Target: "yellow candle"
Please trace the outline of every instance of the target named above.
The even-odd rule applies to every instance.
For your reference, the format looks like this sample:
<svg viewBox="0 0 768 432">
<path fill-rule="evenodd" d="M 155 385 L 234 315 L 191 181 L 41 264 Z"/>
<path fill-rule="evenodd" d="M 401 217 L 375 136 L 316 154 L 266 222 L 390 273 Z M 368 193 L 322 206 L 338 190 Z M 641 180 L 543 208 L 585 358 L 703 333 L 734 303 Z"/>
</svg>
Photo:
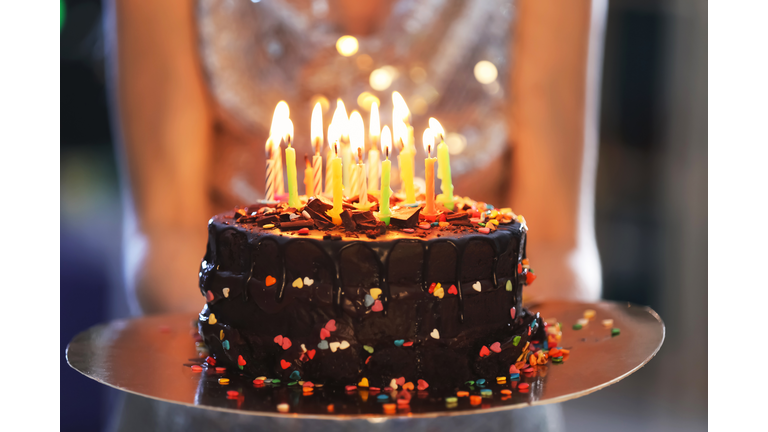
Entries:
<svg viewBox="0 0 768 432">
<path fill-rule="evenodd" d="M 343 211 L 342 206 L 343 187 L 342 176 L 342 162 L 341 158 L 337 156 L 338 144 L 336 144 L 336 149 L 332 158 L 331 165 L 333 188 L 333 208 L 327 212 L 335 225 L 341 225 L 342 222 L 340 216 L 341 212 Z"/>
<path fill-rule="evenodd" d="M 435 215 L 434 175 L 434 166 L 437 159 L 431 157 L 431 150 L 434 143 L 434 136 L 429 128 L 424 131 L 423 138 L 423 142 L 427 156 L 425 160 L 426 205 L 424 211 L 424 215 Z"/>
<path fill-rule="evenodd" d="M 440 123 L 435 118 L 429 118 L 429 126 L 436 138 L 440 139 L 440 143 L 437 148 L 438 164 L 438 178 L 441 179 L 441 187 L 442 193 L 439 198 L 445 207 L 450 210 L 454 209 L 453 189 L 450 162 L 450 158 L 448 148 L 444 140 L 444 131 Z"/>
<path fill-rule="evenodd" d="M 390 184 L 391 162 L 389 156 L 392 145 L 391 133 L 386 125 L 381 132 L 381 142 L 382 150 L 386 158 L 381 165 L 381 199 L 379 205 L 379 219 L 389 225 L 390 222 L 391 212 L 389 205 L 391 194 Z"/>
<path fill-rule="evenodd" d="M 340 135 L 339 144 L 339 152 L 336 154 L 342 158 L 343 169 L 343 184 L 345 188 L 349 189 L 350 172 L 351 162 L 351 153 L 350 149 L 348 124 L 349 120 L 344 103 L 341 99 L 337 99 L 337 106 L 332 119 L 332 123 L 335 124 Z"/>
<path fill-rule="evenodd" d="M 370 149 L 368 155 L 368 190 L 374 192 L 378 191 L 378 184 L 380 168 L 380 153 L 378 147 L 379 147 L 380 127 L 380 120 L 378 106 L 376 102 L 374 102 L 371 107 L 371 111 L 369 129 L 369 135 Z"/>
<path fill-rule="evenodd" d="M 288 204 L 290 207 L 298 209 L 301 204 L 298 195 L 296 156 L 295 149 L 292 148 L 293 126 L 291 119 L 286 119 L 285 123 L 286 139 L 287 147 L 285 151 L 288 182 L 288 187 L 289 195 Z"/>
</svg>

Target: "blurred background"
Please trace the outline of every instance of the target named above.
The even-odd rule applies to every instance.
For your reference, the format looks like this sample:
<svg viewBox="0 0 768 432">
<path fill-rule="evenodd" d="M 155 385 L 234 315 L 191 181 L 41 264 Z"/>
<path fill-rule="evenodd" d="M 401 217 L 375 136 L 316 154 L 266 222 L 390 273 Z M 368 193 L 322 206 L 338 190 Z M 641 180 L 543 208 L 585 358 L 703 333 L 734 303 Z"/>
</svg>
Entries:
<svg viewBox="0 0 768 432">
<path fill-rule="evenodd" d="M 707 217 L 707 2 L 616 0 L 610 1 L 604 51 L 596 206 L 596 232 L 602 264 L 604 298 L 650 305 L 666 320 L 667 339 L 656 359 L 622 382 L 595 393 L 563 404 L 567 430 L 705 430 L 707 418 L 707 283 L 706 279 Z M 107 426 L 115 392 L 83 377 L 67 366 L 63 354 L 67 342 L 77 333 L 96 323 L 129 315 L 119 276 L 121 224 L 121 207 L 105 82 L 102 25 L 103 4 L 95 0 L 62 0 L 61 43 L 61 429 L 65 431 L 101 431 Z"/>
</svg>

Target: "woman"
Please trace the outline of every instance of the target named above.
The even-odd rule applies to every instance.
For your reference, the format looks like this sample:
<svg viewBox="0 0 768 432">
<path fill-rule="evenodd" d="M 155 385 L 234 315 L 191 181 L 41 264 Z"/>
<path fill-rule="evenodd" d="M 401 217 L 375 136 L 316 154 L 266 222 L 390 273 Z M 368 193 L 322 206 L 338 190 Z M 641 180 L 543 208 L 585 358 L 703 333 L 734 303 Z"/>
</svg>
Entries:
<svg viewBox="0 0 768 432">
<path fill-rule="evenodd" d="M 437 117 L 465 149 L 453 155 L 455 193 L 512 208 L 531 222 L 529 255 L 539 277 L 527 294 L 533 300 L 555 297 L 594 300 L 600 293 L 600 270 L 594 234 L 593 202 L 597 155 L 597 99 L 606 2 L 581 0 L 557 5 L 522 0 L 515 10 L 508 0 L 467 0 L 463 2 L 318 0 L 269 0 L 249 2 L 170 0 L 159 2 L 115 1 L 107 20 L 113 102 L 116 108 L 125 199 L 124 277 L 136 312 L 197 311 L 203 303 L 196 289 L 196 272 L 206 244 L 205 224 L 211 215 L 262 197 L 264 145 L 275 103 L 284 98 L 292 108 L 298 152 L 309 150 L 309 116 L 314 100 L 342 98 L 349 106 L 365 92 L 380 97 L 384 115 L 391 90 L 401 91 L 410 105 L 416 131 L 422 131 L 428 117 Z M 360 42 L 358 51 L 346 57 L 334 46 L 339 37 L 350 33 Z M 494 66 L 476 71 L 481 60 Z"/>
</svg>

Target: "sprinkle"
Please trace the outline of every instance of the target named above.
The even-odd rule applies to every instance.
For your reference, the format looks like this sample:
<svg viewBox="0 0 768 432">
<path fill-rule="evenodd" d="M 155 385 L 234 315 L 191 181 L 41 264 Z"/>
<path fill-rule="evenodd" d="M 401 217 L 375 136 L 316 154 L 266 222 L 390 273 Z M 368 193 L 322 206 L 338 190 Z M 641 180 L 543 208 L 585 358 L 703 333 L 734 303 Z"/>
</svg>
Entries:
<svg viewBox="0 0 768 432">
<path fill-rule="evenodd" d="M 327 407 L 327 412 L 329 413 L 333 413 L 334 411 L 334 404 L 329 404 Z"/>
<path fill-rule="evenodd" d="M 202 372 L 203 369 L 202 366 L 198 365 L 192 365 L 191 368 L 192 371 L 195 372 Z"/>
<path fill-rule="evenodd" d="M 581 318 L 577 320 L 577 323 L 583 326 L 586 326 L 588 324 L 589 320 L 586 318 Z"/>
<path fill-rule="evenodd" d="M 245 366 L 246 364 L 246 362 L 242 356 L 243 355 L 238 355 L 238 357 L 237 361 L 239 366 Z"/>
<path fill-rule="evenodd" d="M 300 235 L 308 235 L 309 233 L 309 229 L 306 227 L 302 228 L 298 231 L 299 236 Z"/>
<path fill-rule="evenodd" d="M 369 307 L 373 305 L 374 303 L 374 299 L 370 294 L 366 294 L 364 298 L 364 305 L 367 307 Z"/>
<path fill-rule="evenodd" d="M 488 234 L 490 233 L 490 229 L 488 228 L 482 227 L 484 228 L 479 228 L 478 231 L 479 232 L 483 234 Z"/>
<path fill-rule="evenodd" d="M 357 389 L 357 386 L 355 385 L 347 385 L 346 387 L 345 385 L 345 390 L 349 392 L 353 391 Z"/>
<path fill-rule="evenodd" d="M 478 225 L 482 227 L 484 227 L 487 225 L 483 222 L 479 222 Z"/>
<path fill-rule="evenodd" d="M 430 223 L 424 222 L 425 223 L 420 223 L 418 226 L 418 228 L 425 230 L 426 230 L 430 229 L 432 225 Z"/>
<path fill-rule="evenodd" d="M 309 278 L 310 277 L 305 277 L 304 280 L 304 285 L 307 286 L 311 286 L 314 282 L 314 280 Z"/>
<path fill-rule="evenodd" d="M 448 294 L 457 295 L 458 295 L 458 291 L 455 285 L 452 284 L 449 288 L 448 290 Z"/>
<path fill-rule="evenodd" d="M 222 373 L 226 372 L 226 368 L 224 367 L 216 367 L 215 370 L 216 373 Z"/>
<path fill-rule="evenodd" d="M 290 374 L 289 378 L 295 380 L 299 380 L 301 377 L 299 371 L 295 370 Z"/>
<path fill-rule="evenodd" d="M 620 329 L 618 328 L 612 328 L 611 333 L 612 336 L 616 336 L 620 334 Z"/>
<path fill-rule="evenodd" d="M 378 300 L 375 300 L 373 306 L 372 304 L 371 311 L 374 312 L 379 312 L 383 311 L 383 305 L 381 301 L 381 300 L 376 299 Z"/>
<path fill-rule="evenodd" d="M 493 392 L 491 389 L 481 389 L 480 392 L 482 397 L 483 397 L 487 398 L 492 396 Z"/>
<path fill-rule="evenodd" d="M 253 384 L 257 386 L 263 386 L 264 384 L 264 380 L 262 379 L 256 378 L 255 380 L 254 378 Z"/>
<path fill-rule="evenodd" d="M 482 346 L 481 351 L 480 349 L 479 355 L 481 358 L 486 356 L 490 355 L 490 351 L 486 346 Z"/>
<path fill-rule="evenodd" d="M 302 278 L 298 277 L 292 284 L 292 287 L 300 289 L 304 286 Z"/>
<path fill-rule="evenodd" d="M 384 402 L 389 400 L 389 396 L 386 394 L 382 394 L 384 393 L 377 395 L 377 400 L 380 402 Z"/>
<path fill-rule="evenodd" d="M 402 232 L 409 233 L 413 233 L 416 231 L 413 229 L 409 228 L 406 228 L 402 229 Z"/>
<path fill-rule="evenodd" d="M 456 395 L 458 396 L 456 397 L 465 397 L 469 396 L 469 392 L 467 391 L 457 391 Z"/>
<path fill-rule="evenodd" d="M 446 397 L 445 400 L 447 404 L 454 404 L 458 402 L 458 398 L 457 397 L 449 396 L 451 397 Z"/>
<path fill-rule="evenodd" d="M 224 288 L 223 287 L 222 292 L 225 298 L 229 298 L 230 288 Z"/>
<path fill-rule="evenodd" d="M 286 369 L 291 366 L 291 363 L 286 361 L 287 360 L 282 359 L 280 360 L 280 364 L 282 368 L 282 369 Z"/>
<path fill-rule="evenodd" d="M 505 376 L 501 376 L 496 378 L 497 384 L 502 384 L 506 383 L 507 378 Z"/>
<path fill-rule="evenodd" d="M 332 352 L 336 352 L 341 345 L 341 343 L 339 342 L 330 342 L 330 344 L 329 345 Z"/>
<path fill-rule="evenodd" d="M 281 403 L 277 405 L 277 410 L 282 413 L 286 413 L 289 412 L 289 405 L 286 403 Z"/>
<path fill-rule="evenodd" d="M 434 294 L 434 296 L 439 298 L 441 299 L 443 298 L 445 293 L 443 288 L 441 287 L 435 290 L 433 294 Z"/>
<path fill-rule="evenodd" d="M 480 405 L 482 402 L 482 397 L 479 395 L 471 395 L 470 397 L 470 401 L 471 405 Z"/>
<path fill-rule="evenodd" d="M 510 375 L 510 380 L 519 380 L 519 373 L 514 373 Z"/>
<path fill-rule="evenodd" d="M 513 288 L 511 280 L 507 280 L 505 287 L 506 291 L 510 292 L 513 291 Z M 513 317 L 514 319 L 514 316 Z"/>
<path fill-rule="evenodd" d="M 229 350 L 230 348 L 230 342 L 228 340 L 224 340 L 223 342 L 222 340 L 222 345 L 225 350 Z"/>
<path fill-rule="evenodd" d="M 275 227 L 275 225 L 270 223 L 271 224 L 266 224 L 261 228 L 266 229 L 271 229 Z"/>
<path fill-rule="evenodd" d="M 582 325 L 578 323 L 577 323 L 572 326 L 572 327 L 574 330 L 578 330 L 582 329 Z"/>
<path fill-rule="evenodd" d="M 481 283 L 478 281 L 472 285 L 472 287 L 473 289 L 478 292 L 481 292 Z"/>
<path fill-rule="evenodd" d="M 555 363 L 561 363 L 563 361 L 563 357 L 561 356 L 556 357 L 552 358 L 552 361 Z"/>
<path fill-rule="evenodd" d="M 433 330 L 430 334 L 431 337 L 435 339 L 440 339 L 440 335 L 438 329 L 433 329 Z"/>
<path fill-rule="evenodd" d="M 271 382 L 273 384 L 278 384 L 282 381 L 279 379 L 272 379 Z"/>
<path fill-rule="evenodd" d="M 329 344 L 327 340 L 321 340 L 317 345 L 319 349 L 324 350 L 328 349 L 329 348 Z"/>
<path fill-rule="evenodd" d="M 517 347 L 521 340 L 521 336 L 515 336 L 513 340 L 513 345 Z M 513 309 L 514 311 L 514 308 Z"/>
<path fill-rule="evenodd" d="M 434 227 L 439 226 L 439 222 L 433 222 L 430 224 Z"/>
<path fill-rule="evenodd" d="M 209 356 L 207 358 L 206 356 L 205 362 L 210 366 L 215 366 L 216 362 L 216 361 L 213 357 Z"/>
<path fill-rule="evenodd" d="M 475 381 L 475 382 L 478 386 L 482 386 L 485 385 L 486 381 L 484 378 L 481 378 Z"/>
<path fill-rule="evenodd" d="M 209 303 L 214 301 L 214 297 L 213 293 L 209 290 L 207 291 L 206 292 L 206 299 Z"/>
<path fill-rule="evenodd" d="M 395 414 L 396 412 L 397 405 L 392 403 L 386 403 L 382 405 L 385 414 Z"/>
<path fill-rule="evenodd" d="M 592 309 L 588 309 L 586 310 L 585 310 L 583 315 L 587 320 L 594 318 L 596 315 L 596 311 Z"/>
<path fill-rule="evenodd" d="M 425 381 L 421 379 L 420 379 L 416 382 L 418 382 L 418 390 L 422 391 L 427 389 L 429 386 L 429 384 Z"/>
<path fill-rule="evenodd" d="M 496 353 L 500 353 L 501 351 L 500 343 L 499 342 L 495 342 L 490 346 L 490 350 Z"/>
<path fill-rule="evenodd" d="M 370 294 L 374 299 L 378 299 L 381 294 L 382 294 L 382 290 L 379 288 L 371 288 L 370 290 Z"/>
<path fill-rule="evenodd" d="M 358 387 L 369 387 L 369 382 L 367 378 L 365 377 L 363 377 L 358 384 Z"/>
<path fill-rule="evenodd" d="M 328 321 L 324 327 L 327 330 L 331 332 L 336 331 L 337 329 L 336 323 L 335 319 L 332 319 Z"/>
<path fill-rule="evenodd" d="M 439 227 L 444 228 L 450 226 L 450 223 L 448 222 L 439 222 L 438 225 Z"/>
<path fill-rule="evenodd" d="M 602 325 L 606 328 L 610 328 L 613 326 L 614 322 L 614 320 L 612 319 L 606 319 L 602 321 Z"/>
<path fill-rule="evenodd" d="M 211 325 L 213 325 L 217 323 L 217 318 L 216 320 L 215 314 L 211 313 L 208 319 L 208 323 Z"/>
<path fill-rule="evenodd" d="M 228 385 L 230 381 L 229 378 L 219 378 L 218 381 L 219 384 L 222 385 Z"/>
<path fill-rule="evenodd" d="M 403 346 L 404 341 L 405 342 L 403 339 L 399 339 L 394 341 L 394 345 L 399 347 Z"/>
<path fill-rule="evenodd" d="M 509 389 L 503 389 L 499 392 L 501 392 L 501 394 L 505 395 L 509 395 L 513 392 Z"/>
<path fill-rule="evenodd" d="M 523 390 L 527 389 L 531 386 L 527 383 L 521 383 L 518 385 L 518 389 Z"/>
</svg>

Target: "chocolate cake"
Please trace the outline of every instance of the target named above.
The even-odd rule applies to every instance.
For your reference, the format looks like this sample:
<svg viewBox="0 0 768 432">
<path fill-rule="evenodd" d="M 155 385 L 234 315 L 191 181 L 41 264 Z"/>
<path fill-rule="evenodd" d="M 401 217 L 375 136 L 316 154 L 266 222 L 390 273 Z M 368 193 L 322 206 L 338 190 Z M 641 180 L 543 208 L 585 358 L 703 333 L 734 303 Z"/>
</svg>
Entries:
<svg viewBox="0 0 768 432">
<path fill-rule="evenodd" d="M 510 367 L 522 359 L 531 341 L 547 342 L 542 319 L 522 308 L 522 289 L 534 279 L 526 258 L 527 229 L 524 220 L 507 209 L 498 210 L 486 204 L 459 199 L 453 212 L 441 207 L 438 216 L 424 217 L 420 207 L 394 207 L 389 227 L 370 211 L 359 211 L 346 201 L 341 226 L 335 226 L 326 213 L 331 205 L 322 199 L 310 198 L 305 207 L 295 209 L 283 204 L 257 204 L 213 217 L 208 224 L 209 240 L 199 275 L 199 287 L 207 302 L 199 316 L 198 329 L 210 352 L 209 362 L 250 376 L 337 386 L 353 385 L 379 387 L 454 388 L 468 380 L 509 375 Z"/>
</svg>

